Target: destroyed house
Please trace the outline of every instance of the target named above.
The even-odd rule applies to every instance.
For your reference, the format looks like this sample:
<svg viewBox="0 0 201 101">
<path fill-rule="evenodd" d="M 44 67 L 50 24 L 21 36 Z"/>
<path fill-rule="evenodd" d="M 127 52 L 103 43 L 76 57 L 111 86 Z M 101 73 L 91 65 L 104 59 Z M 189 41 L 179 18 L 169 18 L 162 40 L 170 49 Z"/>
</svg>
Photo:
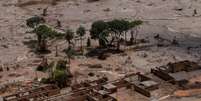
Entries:
<svg viewBox="0 0 201 101">
<path fill-rule="evenodd" d="M 193 78 L 197 76 L 201 75 L 201 71 L 200 67 L 197 63 L 188 61 L 180 61 L 182 62 L 170 63 L 166 66 L 156 67 L 155 69 L 151 69 L 151 72 L 155 75 L 166 81 L 168 81 L 174 84 L 178 84 L 179 86 L 183 86 L 188 83 L 189 79 Z"/>
<path fill-rule="evenodd" d="M 143 95 L 148 96 L 146 97 L 150 97 L 151 95 L 151 91 L 157 89 L 158 89 L 158 83 L 154 81 L 150 78 L 146 76 L 139 73 L 135 76 L 132 76 L 128 78 L 125 79 L 125 81 L 126 81 L 131 85 L 131 89 L 133 87 L 134 90 L 142 94 Z"/>
<path fill-rule="evenodd" d="M 201 69 L 201 65 L 200 67 L 197 63 L 189 61 L 185 60 L 187 61 L 183 61 L 174 63 L 170 63 L 167 65 L 169 69 L 170 72 L 173 73 L 183 71 L 187 71 L 187 72 L 195 70 Z"/>
<path fill-rule="evenodd" d="M 60 93 L 60 91 L 58 87 L 54 85 L 47 85 L 43 86 L 33 89 L 25 91 L 14 93 L 16 94 L 13 94 L 6 96 L 3 97 L 4 101 L 32 101 L 30 100 L 34 101 L 37 100 L 41 98 L 52 96 Z"/>
<path fill-rule="evenodd" d="M 104 90 L 100 90 L 96 91 L 98 90 L 93 90 L 93 93 L 92 91 L 89 95 L 88 93 L 87 100 L 88 101 L 116 101 L 118 100 L 109 95 L 109 92 L 108 92 Z"/>
<path fill-rule="evenodd" d="M 101 77 L 103 78 L 95 78 L 88 80 L 85 81 L 78 84 L 73 85 L 71 86 L 72 90 L 80 90 L 84 89 L 88 87 L 92 87 L 97 85 L 100 84 L 105 83 L 109 80 L 105 77 Z"/>
<path fill-rule="evenodd" d="M 110 95 L 111 94 L 117 92 L 117 86 L 113 85 L 115 84 L 109 83 L 107 84 L 102 86 L 103 90 L 107 91 L 107 93 L 108 91 Z"/>
</svg>

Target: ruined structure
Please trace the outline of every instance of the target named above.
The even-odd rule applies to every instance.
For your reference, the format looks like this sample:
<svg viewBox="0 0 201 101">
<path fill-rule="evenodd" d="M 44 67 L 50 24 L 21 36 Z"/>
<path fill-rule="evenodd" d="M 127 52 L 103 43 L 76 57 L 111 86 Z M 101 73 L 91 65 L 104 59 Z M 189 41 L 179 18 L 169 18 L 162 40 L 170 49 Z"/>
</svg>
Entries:
<svg viewBox="0 0 201 101">
<path fill-rule="evenodd" d="M 182 62 L 170 63 L 166 66 L 156 67 L 156 69 L 151 69 L 151 71 L 152 73 L 166 81 L 168 81 L 174 84 L 179 84 L 177 85 L 183 86 L 188 83 L 190 79 L 195 77 L 201 75 L 201 65 L 200 67 L 197 63 L 189 61 L 180 61 Z"/>
<path fill-rule="evenodd" d="M 32 101 L 37 101 L 43 98 L 49 97 L 60 93 L 60 91 L 58 87 L 54 85 L 43 85 L 45 86 L 37 87 L 37 88 L 24 91 L 19 92 L 11 95 L 8 95 L 4 97 L 3 98 L 4 101 L 29 101 L 34 100 Z"/>
<path fill-rule="evenodd" d="M 146 97 L 151 97 L 151 91 L 157 89 L 158 89 L 158 85 L 159 85 L 158 83 L 154 81 L 150 78 L 146 76 L 139 73 L 135 76 L 132 76 L 128 78 L 125 79 L 125 81 L 129 83 L 131 88 L 132 88 L 133 85 L 134 90 L 142 94 L 143 95 L 148 96 Z"/>
</svg>

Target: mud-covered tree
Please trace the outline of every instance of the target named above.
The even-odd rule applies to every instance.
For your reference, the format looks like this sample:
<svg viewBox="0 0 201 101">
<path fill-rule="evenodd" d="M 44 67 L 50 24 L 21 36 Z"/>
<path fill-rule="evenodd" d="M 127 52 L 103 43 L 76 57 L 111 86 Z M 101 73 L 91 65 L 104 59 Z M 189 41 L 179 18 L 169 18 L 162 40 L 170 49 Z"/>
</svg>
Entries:
<svg viewBox="0 0 201 101">
<path fill-rule="evenodd" d="M 53 79 L 56 84 L 61 88 L 66 87 L 68 83 L 67 84 L 68 78 L 68 77 L 67 73 L 63 70 L 55 70 L 53 73 Z"/>
<path fill-rule="evenodd" d="M 86 29 L 82 26 L 81 26 L 77 29 L 76 33 L 80 38 L 80 43 L 81 41 L 80 45 L 81 43 L 81 48 L 80 46 L 82 53 L 83 51 L 83 37 L 86 33 Z"/>
<path fill-rule="evenodd" d="M 47 7 L 43 9 L 43 13 L 42 14 L 43 16 L 47 16 L 47 13 L 48 7 Z"/>
<path fill-rule="evenodd" d="M 89 37 L 87 40 L 87 47 L 91 47 L 91 39 Z"/>
<path fill-rule="evenodd" d="M 131 34 L 130 41 L 131 44 L 134 44 L 134 41 L 136 44 L 136 39 L 138 35 L 138 32 L 139 26 L 143 24 L 143 21 L 139 20 L 135 20 L 135 21 L 130 22 L 129 26 L 131 30 L 133 27 L 134 31 L 133 29 L 130 34 Z"/>
<path fill-rule="evenodd" d="M 65 38 L 68 43 L 69 48 L 72 44 L 72 41 L 74 37 L 74 33 L 71 29 L 67 29 L 65 33 Z"/>
<path fill-rule="evenodd" d="M 71 29 L 67 29 L 65 34 L 65 38 L 67 41 L 68 42 L 68 46 L 64 51 L 66 54 L 67 60 L 70 68 L 71 60 L 75 54 L 75 49 L 74 51 L 73 47 L 72 43 L 73 45 L 72 41 L 74 37 L 74 33 Z"/>
<path fill-rule="evenodd" d="M 72 46 L 69 46 L 68 48 L 63 51 L 67 54 L 66 55 L 68 62 L 70 68 L 71 60 L 75 54 L 75 51 Z"/>
<path fill-rule="evenodd" d="M 99 46 L 105 46 L 106 43 L 105 42 L 103 39 L 106 39 L 106 36 L 108 36 L 106 32 L 107 31 L 109 27 L 107 23 L 108 22 L 105 22 L 101 20 L 99 21 L 97 21 L 93 23 L 90 30 L 90 34 L 92 39 L 98 39 L 99 41 Z"/>
<path fill-rule="evenodd" d="M 114 20 L 107 22 L 109 26 L 109 29 L 112 35 L 111 34 L 112 38 L 112 39 L 110 43 L 112 44 L 114 40 L 118 41 L 116 43 L 116 47 L 118 51 L 120 47 L 120 42 L 121 36 L 123 36 L 124 34 L 125 38 L 125 42 L 127 39 L 127 35 L 126 34 L 129 29 L 129 21 L 123 19 L 119 20 L 120 19 L 114 19 Z"/>
<path fill-rule="evenodd" d="M 121 20 L 117 19 L 113 20 L 108 22 L 108 23 L 111 30 L 112 31 L 119 35 L 121 35 L 125 34 L 130 28 L 130 22 L 126 20 L 122 19 Z M 124 31 L 125 33 L 123 33 Z"/>
<path fill-rule="evenodd" d="M 49 78 L 45 79 L 41 79 L 43 80 L 40 82 L 49 84 L 55 84 L 59 86 L 61 88 L 63 88 L 69 86 L 71 83 L 72 74 L 71 73 L 69 69 L 70 69 L 67 65 L 67 64 L 66 60 L 57 60 L 55 61 L 54 61 L 49 64 L 48 65 L 48 71 L 47 71 L 49 74 Z"/>
<path fill-rule="evenodd" d="M 106 48 L 107 47 L 109 42 L 107 38 L 109 35 L 108 33 L 110 32 L 107 30 L 105 30 L 99 34 L 99 45 L 100 43 L 101 47 Z"/>
<path fill-rule="evenodd" d="M 61 88 L 69 86 L 70 82 L 71 84 L 70 79 L 72 76 L 72 75 L 70 71 L 68 66 L 65 64 L 67 64 L 66 60 L 57 60 L 59 61 L 55 61 L 50 64 L 52 64 L 50 68 L 52 69 L 52 73 L 51 74 L 50 79 L 55 83 Z"/>
<path fill-rule="evenodd" d="M 127 33 L 130 29 L 130 22 L 126 20 L 121 20 L 122 25 L 124 25 L 122 29 L 122 30 L 124 34 L 124 39 L 126 43 L 127 40 Z"/>
<path fill-rule="evenodd" d="M 32 17 L 26 20 L 26 25 L 31 28 L 34 28 L 38 26 L 39 24 L 44 23 L 45 23 L 45 19 L 43 17 L 37 16 L 33 16 L 35 17 Z"/>
<path fill-rule="evenodd" d="M 117 19 L 107 22 L 109 26 L 110 31 L 115 32 L 113 33 L 117 35 L 115 36 L 120 36 L 123 31 L 123 29 L 125 25 L 123 24 L 123 20 L 120 20 Z"/>
<path fill-rule="evenodd" d="M 36 27 L 33 32 L 37 35 L 38 45 L 37 50 L 40 51 L 47 51 L 48 50 L 47 47 L 47 40 L 49 36 L 52 32 L 52 29 L 45 25 L 41 25 L 37 27 Z"/>
<path fill-rule="evenodd" d="M 121 19 L 115 19 L 107 22 L 101 21 L 97 21 L 93 23 L 91 28 L 90 33 L 92 39 L 99 39 L 99 45 L 102 46 L 106 46 L 109 44 L 107 43 L 112 44 L 116 39 L 116 49 L 119 50 L 120 48 L 121 36 L 125 36 L 124 37 L 125 42 L 127 42 L 127 32 L 133 28 L 134 28 L 136 32 L 134 33 L 132 30 L 131 35 L 130 43 L 132 43 L 133 44 L 135 39 L 134 38 L 136 38 L 138 33 L 137 31 L 138 26 L 140 26 L 143 22 L 140 20 L 131 21 L 131 22 L 127 20 Z M 110 36 L 112 37 L 109 43 L 108 38 L 108 36 Z M 134 36 L 135 34 L 135 37 Z"/>
<path fill-rule="evenodd" d="M 48 47 L 47 42 L 50 39 L 61 38 L 65 35 L 61 33 L 60 33 L 55 30 L 44 24 L 42 23 L 45 23 L 45 19 L 43 17 L 37 16 L 33 16 L 35 17 L 32 17 L 26 20 L 26 24 L 28 27 L 33 28 L 33 32 L 32 30 L 31 32 L 36 34 L 38 43 L 37 47 L 37 51 L 42 52 L 46 52 L 48 50 L 47 45 Z"/>
<path fill-rule="evenodd" d="M 60 33 L 54 30 L 48 26 L 46 25 L 40 25 L 36 27 L 35 27 L 33 31 L 33 33 L 35 33 L 37 37 L 38 43 L 37 50 L 40 52 L 44 52 L 48 51 L 48 46 L 47 48 L 48 44 L 47 46 L 48 39 L 49 40 L 57 38 L 61 38 L 65 35 L 62 33 Z"/>
<path fill-rule="evenodd" d="M 132 31 L 131 34 L 130 42 L 133 43 L 138 34 L 138 30 L 139 26 L 143 24 L 143 21 L 139 20 L 135 20 L 130 22 L 126 20 L 122 19 L 121 20 L 117 19 L 113 20 L 108 22 L 108 23 L 110 31 L 112 31 L 114 34 L 116 38 L 120 39 L 121 38 L 119 37 L 124 35 L 124 40 L 127 41 L 127 32 L 131 29 L 133 28 L 135 32 Z"/>
<path fill-rule="evenodd" d="M 70 82 L 70 77 L 71 79 L 72 75 L 69 69 L 70 69 L 68 65 L 67 67 L 67 63 L 66 60 L 58 60 L 60 61 L 56 61 L 54 66 L 56 67 L 53 67 L 54 69 L 53 73 L 52 78 L 57 85 L 62 88 L 65 87 L 70 86 L 68 85 L 72 82 Z"/>
</svg>

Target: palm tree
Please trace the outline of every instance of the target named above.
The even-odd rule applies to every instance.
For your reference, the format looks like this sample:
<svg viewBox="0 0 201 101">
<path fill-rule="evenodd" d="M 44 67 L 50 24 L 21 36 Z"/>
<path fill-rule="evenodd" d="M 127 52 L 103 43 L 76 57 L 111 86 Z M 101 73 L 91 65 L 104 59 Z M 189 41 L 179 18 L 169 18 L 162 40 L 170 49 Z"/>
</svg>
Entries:
<svg viewBox="0 0 201 101">
<path fill-rule="evenodd" d="M 77 29 L 76 34 L 80 36 L 81 44 L 81 50 L 83 54 L 83 38 L 82 38 L 86 33 L 86 31 L 84 27 L 81 26 Z"/>
<path fill-rule="evenodd" d="M 65 33 L 66 35 L 65 34 L 65 38 L 67 41 L 69 46 L 72 44 L 71 41 L 74 37 L 74 33 L 71 29 L 67 29 Z"/>
</svg>

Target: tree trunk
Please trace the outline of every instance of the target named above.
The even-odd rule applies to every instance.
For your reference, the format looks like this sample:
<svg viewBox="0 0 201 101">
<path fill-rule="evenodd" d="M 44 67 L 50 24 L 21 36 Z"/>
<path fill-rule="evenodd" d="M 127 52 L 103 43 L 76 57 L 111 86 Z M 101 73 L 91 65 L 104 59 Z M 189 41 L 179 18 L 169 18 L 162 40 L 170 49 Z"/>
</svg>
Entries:
<svg viewBox="0 0 201 101">
<path fill-rule="evenodd" d="M 135 45 L 137 42 L 138 31 L 138 27 L 136 27 L 135 32 Z"/>
<path fill-rule="evenodd" d="M 109 44 L 110 45 L 112 45 L 115 39 L 113 36 Z"/>
<path fill-rule="evenodd" d="M 127 32 L 125 32 L 125 42 L 127 42 Z"/>
<path fill-rule="evenodd" d="M 83 41 L 81 36 L 81 50 L 83 56 Z"/>
<path fill-rule="evenodd" d="M 131 31 L 131 35 L 130 42 L 131 46 L 134 42 L 134 33 L 135 32 Z"/>
<path fill-rule="evenodd" d="M 38 37 L 38 49 L 36 50 L 43 52 L 47 51 L 48 50 L 47 47 L 47 43 L 46 39 L 43 39 L 39 34 Z"/>
<path fill-rule="evenodd" d="M 82 51 L 82 36 L 80 39 L 80 44 L 81 46 L 80 47 Z"/>
<path fill-rule="evenodd" d="M 36 50 L 40 50 L 41 42 L 42 39 L 40 35 L 37 35 L 38 44 L 37 48 L 39 49 Z"/>
<path fill-rule="evenodd" d="M 125 44 L 125 48 L 126 50 L 127 42 L 127 31 L 125 31 L 125 39 L 124 40 Z"/>
<path fill-rule="evenodd" d="M 71 43 L 72 42 L 68 41 L 68 47 L 70 47 Z"/>
<path fill-rule="evenodd" d="M 117 50 L 120 50 L 120 39 L 121 41 L 120 35 L 123 33 L 120 32 L 117 38 Z"/>
<path fill-rule="evenodd" d="M 71 58 L 72 57 L 68 56 L 68 59 L 69 69 L 71 65 Z"/>
<path fill-rule="evenodd" d="M 117 44 L 117 49 L 115 49 L 119 51 L 120 49 L 120 41 L 118 39 Z"/>
<path fill-rule="evenodd" d="M 58 57 L 58 46 L 56 45 L 55 49 L 56 47 L 56 51 L 55 56 Z"/>
<path fill-rule="evenodd" d="M 41 48 L 39 48 L 41 52 L 42 51 L 47 51 L 47 42 L 44 38 L 43 40 L 42 38 L 41 43 L 39 47 Z"/>
</svg>

